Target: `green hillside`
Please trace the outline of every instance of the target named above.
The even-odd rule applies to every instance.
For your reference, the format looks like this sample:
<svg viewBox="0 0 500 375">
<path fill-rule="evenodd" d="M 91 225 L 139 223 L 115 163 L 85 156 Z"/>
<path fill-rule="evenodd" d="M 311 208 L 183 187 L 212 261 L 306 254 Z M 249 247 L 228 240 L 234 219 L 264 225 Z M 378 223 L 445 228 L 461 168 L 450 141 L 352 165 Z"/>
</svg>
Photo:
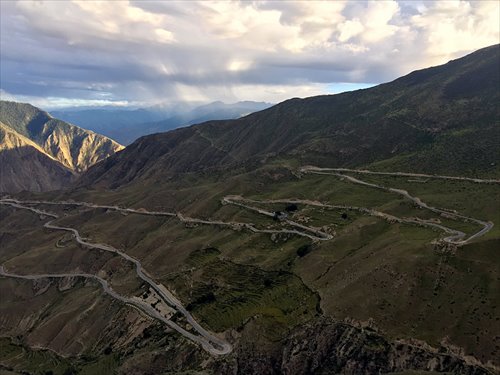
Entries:
<svg viewBox="0 0 500 375">
<path fill-rule="evenodd" d="M 437 67 L 417 71 L 392 82 L 368 89 L 334 95 L 289 100 L 272 107 L 237 120 L 213 121 L 165 133 L 140 138 L 120 154 L 92 168 L 81 180 L 81 185 L 120 186 L 136 179 L 143 180 L 153 176 L 168 176 L 176 173 L 205 171 L 216 168 L 253 167 L 274 159 L 294 160 L 298 163 L 332 167 L 350 167 L 373 166 L 380 169 L 396 168 L 417 172 L 478 175 L 499 174 L 500 154 L 497 147 L 500 142 L 499 118 L 500 46 L 495 45 Z"/>
</svg>

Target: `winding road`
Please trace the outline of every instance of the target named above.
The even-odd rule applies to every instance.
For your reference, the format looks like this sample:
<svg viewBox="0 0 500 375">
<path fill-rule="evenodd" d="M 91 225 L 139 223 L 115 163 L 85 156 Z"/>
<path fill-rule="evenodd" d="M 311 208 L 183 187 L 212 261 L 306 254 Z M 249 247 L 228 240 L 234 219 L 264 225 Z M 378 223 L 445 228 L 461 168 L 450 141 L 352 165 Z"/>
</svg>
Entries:
<svg viewBox="0 0 500 375">
<path fill-rule="evenodd" d="M 447 217 L 451 219 L 474 223 L 483 227 L 481 230 L 465 239 L 466 234 L 460 231 L 452 229 L 442 225 L 425 220 L 419 219 L 404 219 L 405 221 L 433 227 L 443 230 L 451 235 L 443 239 L 446 242 L 460 246 L 466 244 L 490 231 L 493 227 L 494 223 L 490 221 L 486 221 L 462 215 L 454 211 L 431 206 L 424 202 L 419 198 L 410 194 L 407 190 L 393 188 L 363 181 L 357 178 L 338 172 L 351 172 L 369 174 L 376 174 L 400 176 L 423 177 L 468 181 L 476 183 L 500 183 L 500 180 L 493 180 L 475 179 L 463 177 L 456 177 L 433 175 L 416 174 L 397 172 L 392 173 L 386 172 L 373 172 L 365 170 L 356 170 L 340 168 L 322 168 L 307 166 L 299 170 L 304 173 L 311 173 L 325 175 L 333 175 L 347 180 L 350 182 L 398 194 L 411 201 L 419 207 Z"/>
<path fill-rule="evenodd" d="M 100 283 L 105 293 L 117 300 L 135 307 L 152 317 L 161 321 L 188 339 L 202 346 L 205 350 L 213 355 L 229 354 L 233 348 L 229 343 L 203 328 L 192 316 L 175 296 L 162 285 L 155 282 L 142 266 L 139 260 L 110 245 L 102 243 L 91 243 L 82 238 L 77 229 L 53 224 L 60 217 L 55 213 L 46 211 L 29 205 L 46 205 L 79 206 L 93 209 L 98 208 L 142 215 L 173 217 L 184 223 L 190 223 L 221 226 L 236 230 L 243 228 L 255 233 L 284 233 L 302 236 L 318 241 L 330 240 L 334 236 L 317 228 L 303 225 L 286 217 L 280 221 L 295 229 L 258 229 L 253 223 L 228 222 L 187 217 L 178 212 L 150 211 L 143 209 L 125 208 L 114 205 L 102 205 L 86 202 L 64 201 L 22 200 L 4 197 L 0 199 L 0 204 L 7 205 L 20 209 L 28 210 L 43 217 L 48 217 L 53 219 L 44 223 L 44 227 L 53 230 L 70 232 L 78 243 L 89 248 L 111 252 L 134 264 L 136 274 L 156 292 L 164 302 L 183 316 L 197 334 L 190 332 L 164 316 L 147 303 L 137 298 L 126 297 L 115 292 L 104 279 L 92 274 L 82 273 L 73 273 L 22 275 L 10 273 L 0 264 L 0 276 L 31 280 L 50 278 L 78 277 L 95 280 Z M 398 194 L 411 201 L 418 206 L 451 219 L 475 223 L 482 226 L 481 230 L 467 238 L 465 233 L 428 220 L 416 218 L 402 218 L 369 208 L 344 205 L 332 205 L 313 200 L 295 199 L 282 199 L 256 200 L 244 198 L 238 195 L 229 195 L 222 198 L 222 204 L 229 204 L 238 206 L 268 217 L 274 217 L 274 213 L 252 205 L 257 204 L 293 203 L 331 209 L 355 210 L 368 215 L 379 217 L 389 221 L 431 227 L 444 231 L 449 235 L 441 240 L 458 246 L 466 244 L 490 231 L 494 224 L 489 221 L 485 221 L 465 216 L 453 211 L 431 206 L 404 190 L 373 184 L 345 174 L 352 173 L 434 178 L 467 181 L 477 183 L 500 183 L 500 180 L 443 176 L 396 172 L 376 172 L 338 168 L 321 168 L 310 166 L 301 167 L 299 172 L 327 175 L 333 175 L 353 183 L 387 191 Z"/>
<path fill-rule="evenodd" d="M 213 347 L 211 339 L 210 341 L 204 337 L 197 336 L 186 330 L 174 322 L 166 318 L 150 305 L 139 300 L 126 297 L 115 292 L 109 285 L 107 281 L 93 274 L 81 273 L 40 274 L 32 275 L 34 274 L 23 275 L 15 274 L 7 272 L 2 264 L 0 267 L 0 276 L 29 280 L 34 280 L 50 278 L 66 278 L 79 277 L 89 279 L 94 279 L 100 283 L 105 293 L 118 300 L 126 304 L 134 306 L 148 315 L 163 322 L 187 338 L 199 344 L 210 353 L 215 355 L 228 354 L 232 349 L 230 345 L 217 338 L 221 342 L 218 348 Z"/>
<path fill-rule="evenodd" d="M 389 222 L 395 222 L 413 225 L 435 228 L 451 235 L 442 239 L 444 242 L 455 243 L 455 239 L 463 238 L 466 234 L 460 231 L 443 226 L 432 221 L 414 218 L 402 218 L 369 208 L 343 205 L 335 205 L 327 204 L 317 201 L 297 199 L 284 199 L 262 200 L 256 200 L 248 199 L 238 196 L 232 196 L 227 200 L 234 204 L 250 209 L 254 209 L 254 207 L 246 205 L 243 202 L 262 204 L 274 204 L 278 203 L 289 204 L 299 204 L 329 209 L 337 209 L 358 211 L 364 214 L 384 219 Z M 334 237 L 329 235 L 332 239 Z M 240 203 L 236 203 L 237 200 Z M 320 238 L 324 240 L 325 238 Z"/>
<path fill-rule="evenodd" d="M 302 166 L 299 170 L 306 173 L 311 172 L 327 172 L 352 173 L 366 174 L 377 175 L 396 176 L 439 179 L 465 181 L 477 183 L 496 184 L 500 184 L 500 180 L 496 179 L 483 179 L 466 177 L 454 176 L 450 176 L 427 174 L 416 173 L 400 172 L 382 172 L 358 169 L 338 168 L 322 168 L 314 166 Z"/>
<path fill-rule="evenodd" d="M 292 234 L 307 237 L 313 240 L 328 240 L 334 238 L 330 235 L 310 227 L 288 220 L 285 222 L 304 231 L 285 229 L 259 229 L 253 223 L 235 222 L 227 222 L 216 220 L 210 220 L 188 217 L 179 212 L 175 213 L 166 211 L 150 211 L 143 209 L 125 208 L 117 206 L 106 205 L 102 205 L 86 202 L 64 201 L 25 200 L 21 201 L 13 198 L 0 198 L 0 204 L 10 205 L 14 207 L 28 209 L 36 213 L 56 218 L 55 214 L 22 205 L 35 204 L 73 206 L 83 207 L 95 209 L 104 209 L 121 212 L 150 216 L 164 216 L 173 217 L 184 223 L 208 225 L 226 227 L 230 229 L 238 230 L 244 228 L 254 233 L 283 234 Z M 274 213 L 256 208 L 245 207 L 267 216 L 273 217 Z M 222 199 L 223 203 L 239 205 L 235 202 L 231 201 L 231 196 L 227 196 Z"/>
<path fill-rule="evenodd" d="M 125 303 L 131 304 L 139 308 L 149 315 L 162 321 L 180 333 L 187 338 L 199 344 L 206 350 L 212 354 L 216 355 L 229 354 L 232 350 L 232 345 L 209 332 L 201 326 L 175 297 L 164 286 L 153 281 L 143 268 L 140 261 L 121 251 L 107 244 L 97 243 L 91 243 L 84 240 L 76 229 L 69 227 L 58 226 L 53 224 L 54 219 L 43 224 L 45 228 L 70 232 L 78 243 L 89 248 L 112 252 L 131 262 L 135 265 L 137 275 L 144 281 L 170 306 L 185 317 L 187 321 L 199 335 L 195 335 L 184 329 L 174 322 L 163 317 L 153 308 L 145 303 L 122 296 L 113 291 L 105 280 L 94 275 L 86 274 L 73 274 L 69 273 L 63 274 L 25 275 L 8 274 L 1 265 L 0 275 L 28 279 L 35 279 L 51 277 L 63 277 L 76 276 L 92 278 L 100 282 L 105 292 L 115 298 Z M 16 208 L 29 210 L 40 215 L 58 218 L 58 215 L 46 211 L 23 205 L 18 201 L 13 202 L 11 201 L 0 200 L 0 204 L 10 205 Z"/>
</svg>

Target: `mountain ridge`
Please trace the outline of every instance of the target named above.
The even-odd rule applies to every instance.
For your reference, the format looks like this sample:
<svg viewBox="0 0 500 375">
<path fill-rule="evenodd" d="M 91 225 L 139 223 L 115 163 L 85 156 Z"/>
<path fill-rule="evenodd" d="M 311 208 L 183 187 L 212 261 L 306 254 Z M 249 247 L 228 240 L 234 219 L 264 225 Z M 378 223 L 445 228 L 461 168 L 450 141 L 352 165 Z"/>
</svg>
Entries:
<svg viewBox="0 0 500 375">
<path fill-rule="evenodd" d="M 21 103 L 1 101 L 0 106 L 2 122 L 7 126 L 41 146 L 47 153 L 69 168 L 78 172 L 86 170 L 89 166 L 119 150 L 124 148 L 118 143 L 96 133 L 54 118 L 48 113 L 26 103 Z"/>
<path fill-rule="evenodd" d="M 83 172 L 90 166 L 122 149 L 121 145 L 103 136 L 56 119 L 47 113 L 29 104 L 1 101 L 0 106 L 1 139 L 0 148 L 2 159 L 1 187 L 2 191 L 16 192 L 22 190 L 40 191 L 58 189 L 68 185 L 76 175 Z"/>
<path fill-rule="evenodd" d="M 293 98 L 261 111 L 236 120 L 210 121 L 184 128 L 140 138 L 121 153 L 91 168 L 79 181 L 79 186 L 119 187 L 135 180 L 143 180 L 154 176 L 158 179 L 177 173 L 206 171 L 215 168 L 233 168 L 240 165 L 259 164 L 271 158 L 291 159 L 298 163 L 337 167 L 360 167 L 372 166 L 383 169 L 392 166 L 418 172 L 444 172 L 452 174 L 469 174 L 496 173 L 500 158 L 494 147 L 500 139 L 498 128 L 500 110 L 496 104 L 500 100 L 497 88 L 500 82 L 500 47 L 496 44 L 443 65 L 416 71 L 390 82 L 372 88 L 332 95 L 317 96 L 303 99 Z"/>
<path fill-rule="evenodd" d="M 42 148 L 30 139 L 19 134 L 14 131 L 9 127 L 0 122 L 0 191 L 17 192 L 22 190 L 37 191 L 59 189 L 69 184 L 74 179 L 75 175 L 73 171 L 63 165 L 56 159 L 50 155 L 44 152 Z"/>
</svg>

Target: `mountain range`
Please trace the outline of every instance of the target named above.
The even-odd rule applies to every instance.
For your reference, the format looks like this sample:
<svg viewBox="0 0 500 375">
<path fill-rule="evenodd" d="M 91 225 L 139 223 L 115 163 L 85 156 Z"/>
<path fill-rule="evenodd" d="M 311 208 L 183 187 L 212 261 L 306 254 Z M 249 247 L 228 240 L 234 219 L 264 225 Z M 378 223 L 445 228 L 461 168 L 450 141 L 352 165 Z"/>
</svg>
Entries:
<svg viewBox="0 0 500 375">
<path fill-rule="evenodd" d="M 193 105 L 186 103 L 179 103 L 174 106 L 157 106 L 132 110 L 128 109 L 89 109 L 79 110 L 75 109 L 51 111 L 53 116 L 104 135 L 115 140 L 121 144 L 127 145 L 142 136 L 154 133 L 165 132 L 176 128 L 210 120 L 223 119 L 233 119 L 270 107 L 270 103 L 246 101 L 228 104 L 219 101 L 203 105 Z"/>
<path fill-rule="evenodd" d="M 123 149 L 122 146 L 108 138 L 56 119 L 47 113 L 31 105 L 5 101 L 0 101 L 0 191 L 7 192 L 15 192 L 23 190 L 40 191 L 59 189 L 67 185 L 79 174 L 85 171 L 92 165 Z"/>
<path fill-rule="evenodd" d="M 82 150 L 68 125 L 26 104 L 2 103 L 3 148 L 16 154 L 1 164 L 26 177 L 46 165 L 62 167 L 58 191 L 25 192 L 0 199 L 0 372 L 71 374 L 164 374 L 171 373 L 248 374 L 438 374 L 487 375 L 500 373 L 500 322 L 498 250 L 500 246 L 499 192 L 500 180 L 500 45 L 495 45 L 439 66 L 423 69 L 370 89 L 287 101 L 237 119 L 213 120 L 139 138 L 122 150 L 106 137 L 101 140 L 112 148 L 98 161 L 75 165 L 91 156 L 70 158 L 71 149 Z M 66 129 L 61 135 L 48 124 Z M 84 137 L 95 133 L 74 129 Z"/>
<path fill-rule="evenodd" d="M 416 71 L 394 81 L 371 88 L 340 94 L 288 100 L 272 107 L 235 120 L 208 121 L 202 124 L 140 138 L 120 153 L 91 168 L 80 180 L 80 184 L 118 187 L 135 180 L 144 180 L 151 176 L 160 177 L 177 173 L 206 171 L 212 169 L 257 165 L 273 160 L 292 160 L 297 163 L 331 167 L 371 167 L 383 170 L 388 168 L 412 171 L 475 175 L 498 172 L 500 163 L 499 144 L 500 95 L 499 46 L 495 45 L 440 66 Z"/>
</svg>

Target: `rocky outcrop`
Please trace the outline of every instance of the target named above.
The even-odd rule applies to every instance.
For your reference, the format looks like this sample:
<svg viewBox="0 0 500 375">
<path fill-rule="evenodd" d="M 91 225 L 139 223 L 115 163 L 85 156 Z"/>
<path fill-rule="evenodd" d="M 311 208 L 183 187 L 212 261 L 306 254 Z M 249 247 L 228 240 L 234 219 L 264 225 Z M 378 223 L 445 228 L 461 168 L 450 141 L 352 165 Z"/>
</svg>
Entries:
<svg viewBox="0 0 500 375">
<path fill-rule="evenodd" d="M 110 139 L 95 133 L 76 127 L 55 119 L 49 119 L 43 126 L 38 138 L 39 143 L 44 150 L 59 161 L 64 165 L 78 173 L 85 171 L 91 166 L 124 148 Z"/>
<path fill-rule="evenodd" d="M 283 374 L 327 373 L 360 374 L 388 373 L 412 370 L 446 372 L 471 375 L 490 374 L 488 370 L 478 364 L 447 352 L 442 347 L 440 350 L 424 345 L 401 341 L 391 341 L 380 334 L 368 328 L 360 328 L 344 323 L 323 319 L 293 333 L 284 347 L 281 360 L 281 369 Z"/>
<path fill-rule="evenodd" d="M 46 154 L 41 147 L 25 137 L 21 136 L 4 125 L 0 121 L 0 191 L 5 192 L 18 192 L 23 190 L 27 190 L 35 192 L 60 189 L 70 183 L 75 175 L 72 171 L 63 165 L 54 158 Z"/>
<path fill-rule="evenodd" d="M 265 345 L 249 347 L 247 343 L 239 343 L 232 359 L 215 363 L 215 372 L 226 374 L 267 374 L 271 375 L 327 374 L 366 375 L 388 373 L 399 373 L 407 371 L 427 371 L 469 375 L 480 375 L 493 374 L 498 369 L 489 369 L 473 358 L 463 357 L 443 347 L 438 349 L 421 342 L 398 340 L 391 340 L 370 328 L 357 326 L 322 317 L 295 329 L 282 343 L 266 347 Z"/>
</svg>

